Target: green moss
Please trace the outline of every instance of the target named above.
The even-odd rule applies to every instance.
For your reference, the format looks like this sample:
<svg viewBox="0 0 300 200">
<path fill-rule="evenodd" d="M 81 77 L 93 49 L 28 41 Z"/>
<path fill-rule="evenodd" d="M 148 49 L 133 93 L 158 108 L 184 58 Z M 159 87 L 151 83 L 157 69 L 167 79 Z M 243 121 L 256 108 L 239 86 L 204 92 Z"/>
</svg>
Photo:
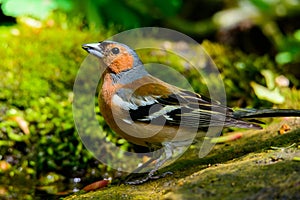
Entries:
<svg viewBox="0 0 300 200">
<path fill-rule="evenodd" d="M 5 59 L 1 63 L 0 73 L 7 76 L 2 76 L 1 85 L 2 90 L 0 99 L 5 100 L 10 104 L 19 107 L 31 107 L 30 102 L 41 97 L 49 96 L 51 94 L 65 98 L 67 94 L 66 89 L 71 90 L 78 69 L 85 55 L 80 47 L 83 42 L 90 41 L 97 41 L 101 39 L 100 35 L 93 35 L 83 31 L 71 30 L 66 30 L 59 28 L 48 28 L 37 30 L 22 26 L 1 28 L 1 35 L 6 35 L 0 38 L 1 46 L 1 57 Z"/>
<path fill-rule="evenodd" d="M 299 148 L 295 148 L 300 144 L 300 129 L 288 133 L 283 135 L 279 135 L 275 132 L 279 125 L 274 124 L 265 131 L 250 131 L 244 132 L 244 137 L 239 140 L 218 145 L 214 149 L 209 155 L 201 159 L 197 158 L 197 151 L 192 149 L 185 153 L 183 157 L 178 160 L 172 165 L 160 171 L 172 171 L 174 174 L 161 179 L 134 186 L 128 185 L 112 185 L 94 192 L 90 192 L 85 194 L 76 194 L 66 198 L 66 200 L 73 199 L 86 199 L 90 198 L 113 199 L 197 199 L 201 198 L 210 199 L 254 199 L 267 197 L 295 199 L 299 198 L 299 187 L 300 179 L 298 175 L 300 169 L 299 162 L 293 161 L 293 157 L 300 154 Z M 294 147 L 288 148 L 283 148 L 289 146 L 294 143 Z M 290 125 L 294 124 L 293 120 L 289 120 Z M 277 149 L 271 146 L 282 147 Z"/>
<path fill-rule="evenodd" d="M 76 175 L 80 172 L 89 176 L 89 168 L 98 169 L 98 164 L 90 153 L 83 145 L 75 129 L 72 113 L 73 85 L 76 75 L 81 63 L 87 55 L 81 48 L 82 43 L 98 41 L 106 37 L 109 32 L 102 34 L 98 32 L 89 32 L 75 28 L 64 29 L 57 26 L 38 29 L 19 24 L 13 27 L 0 27 L 0 55 L 2 59 L 0 66 L 1 79 L 0 84 L 1 91 L 0 96 L 0 150 L 1 160 L 9 160 L 12 164 L 12 168 L 2 176 L 1 180 L 15 180 L 17 176 L 24 178 L 22 185 L 8 188 L 8 193 L 19 195 L 17 187 L 23 187 L 24 182 L 36 181 L 27 185 L 32 187 L 39 184 L 38 179 L 49 172 L 54 172 L 69 177 Z M 14 117 L 20 117 L 27 124 L 30 134 L 24 132 Z M 95 176 L 100 176 L 98 170 Z M 103 127 L 104 122 L 102 118 Z"/>
</svg>

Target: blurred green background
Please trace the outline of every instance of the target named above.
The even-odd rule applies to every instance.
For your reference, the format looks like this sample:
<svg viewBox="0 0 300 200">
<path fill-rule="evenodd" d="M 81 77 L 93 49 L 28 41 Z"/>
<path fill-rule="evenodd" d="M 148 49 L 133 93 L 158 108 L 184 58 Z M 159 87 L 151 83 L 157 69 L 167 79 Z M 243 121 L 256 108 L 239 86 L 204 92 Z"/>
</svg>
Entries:
<svg viewBox="0 0 300 200">
<path fill-rule="evenodd" d="M 264 107 L 299 108 L 300 68 L 300 2 L 296 0 L 186 0 L 151 0 L 147 1 L 133 0 L 0 0 L 1 9 L 0 14 L 0 141 L 0 197 L 32 199 L 68 194 L 81 188 L 84 184 L 107 177 L 117 177 L 115 171 L 97 161 L 84 147 L 75 129 L 72 115 L 73 85 L 77 71 L 87 54 L 80 48 L 83 43 L 99 41 L 125 30 L 138 27 L 153 26 L 169 28 L 185 33 L 199 42 L 214 60 L 222 75 L 226 89 L 228 105 L 236 107 Z M 197 93 L 205 90 L 201 85 L 201 80 L 192 72 L 185 72 L 176 59 L 158 56 L 156 61 L 173 65 L 185 74 Z M 107 139 L 128 150 L 135 150 L 135 147 L 118 137 L 108 128 L 98 110 L 96 110 L 99 122 Z M 148 54 L 143 57 L 145 61 L 154 60 Z"/>
</svg>

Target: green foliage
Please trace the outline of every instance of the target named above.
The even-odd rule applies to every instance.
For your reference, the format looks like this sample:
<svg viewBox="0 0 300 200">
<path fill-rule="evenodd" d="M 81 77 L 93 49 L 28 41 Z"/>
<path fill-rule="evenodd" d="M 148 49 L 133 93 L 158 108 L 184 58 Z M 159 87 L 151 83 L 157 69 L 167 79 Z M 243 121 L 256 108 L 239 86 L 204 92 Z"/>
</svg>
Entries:
<svg viewBox="0 0 300 200">
<path fill-rule="evenodd" d="M 4 14 L 8 16 L 18 17 L 21 16 L 29 16 L 34 17 L 40 19 L 46 19 L 48 16 L 52 11 L 57 9 L 65 11 L 69 11 L 72 7 L 72 1 L 70 0 L 53 0 L 49 1 L 33 0 L 0 0 L 0 3 L 2 3 L 2 9 Z"/>
<path fill-rule="evenodd" d="M 300 10 L 300 3 L 288 0 L 277 1 L 257 0 L 233 1 L 217 1 L 213 2 L 209 1 L 203 1 L 198 12 L 204 14 L 197 14 L 199 20 L 191 19 L 186 18 L 190 15 L 188 8 L 194 10 L 194 4 L 197 2 L 184 2 L 181 0 L 172 0 L 164 1 L 156 0 L 144 1 L 140 0 L 132 1 L 127 0 L 123 1 L 115 0 L 89 0 L 85 1 L 57 0 L 46 1 L 36 0 L 0 0 L 2 10 L 5 15 L 15 17 L 19 19 L 27 16 L 42 20 L 56 18 L 58 13 L 64 13 L 69 21 L 80 18 L 83 26 L 87 25 L 91 28 L 100 29 L 104 27 L 112 27 L 116 30 L 124 30 L 144 26 L 152 26 L 163 25 L 202 38 L 215 31 L 240 26 L 240 24 L 251 22 L 251 26 L 258 26 L 268 41 L 272 43 L 273 47 L 276 51 L 275 60 L 278 64 L 283 65 L 300 62 L 300 53 L 299 31 L 299 27 L 292 25 L 298 29 L 290 28 L 289 32 L 282 31 L 278 21 L 282 20 L 287 20 L 292 17 L 297 16 Z M 207 18 L 207 11 L 205 6 L 214 11 Z M 195 5 L 200 7 L 200 4 Z"/>
<path fill-rule="evenodd" d="M 279 53 L 276 55 L 275 60 L 277 63 L 281 65 L 295 63 L 300 63 L 300 31 L 299 29 L 294 32 L 294 33 L 283 38 L 282 39 L 282 40 L 279 47 Z"/>
<path fill-rule="evenodd" d="M 181 0 L 159 1 L 161 0 L 144 1 L 140 0 L 136 1 L 102 0 L 73 1 L 69 0 L 55 0 L 51 1 L 29 0 L 0 0 L 2 4 L 2 9 L 5 15 L 15 17 L 30 16 L 39 19 L 45 19 L 51 15 L 54 11 L 62 11 L 68 13 L 68 16 L 71 18 L 80 14 L 90 27 L 95 27 L 99 28 L 104 26 L 108 27 L 117 25 L 116 28 L 124 29 L 138 27 L 144 24 L 145 25 L 159 18 L 175 16 L 182 4 Z"/>
<path fill-rule="evenodd" d="M 266 100 L 275 104 L 280 104 L 284 103 L 285 99 L 280 93 L 280 88 L 277 86 L 275 86 L 275 78 L 273 73 L 269 70 L 262 70 L 261 72 L 264 77 L 265 78 L 267 87 L 265 87 L 261 85 L 254 82 L 251 82 L 251 85 L 254 90 L 255 93 L 259 99 Z"/>
<path fill-rule="evenodd" d="M 98 41 L 106 34 L 92 33 L 70 29 L 66 30 L 59 27 L 37 29 L 22 25 L 11 27 L 1 27 L 0 47 L 2 60 L 0 66 L 1 86 L 0 101 L 0 160 L 5 160 L 12 165 L 11 169 L 4 173 L 1 179 L 15 180 L 16 176 L 23 177 L 22 185 L 26 181 L 36 180 L 31 186 L 39 184 L 38 179 L 44 176 L 50 171 L 66 177 L 71 177 L 80 174 L 90 178 L 92 169 L 101 171 L 96 161 L 89 151 L 84 147 L 75 129 L 72 113 L 73 94 L 72 90 L 77 71 L 86 54 L 80 47 L 87 41 Z M 12 193 L 18 192 L 14 188 Z M 105 126 L 102 119 L 101 124 Z"/>
<path fill-rule="evenodd" d="M 245 1 L 238 1 L 237 0 L 238 4 L 230 9 L 226 10 L 222 10 L 221 12 L 215 14 L 215 18 L 217 23 L 224 28 L 225 27 L 227 28 L 229 23 L 230 26 L 239 26 L 239 23 L 250 21 L 259 27 L 266 38 L 272 43 L 273 47 L 276 51 L 276 57 L 275 61 L 281 65 L 300 62 L 300 48 L 299 31 L 299 27 L 292 23 L 289 23 L 289 19 L 293 18 L 297 19 L 299 15 L 300 7 L 299 2 L 295 1 L 283 0 L 279 1 L 257 0 L 247 0 Z M 232 20 L 222 20 L 225 18 L 232 18 Z M 284 25 L 280 25 L 280 21 L 283 21 Z"/>
<path fill-rule="evenodd" d="M 254 92 L 250 86 L 250 82 L 256 82 L 265 85 L 266 83 L 260 71 L 268 69 L 276 73 L 280 73 L 276 67 L 273 61 L 267 56 L 261 57 L 253 54 L 251 55 L 247 55 L 242 52 L 238 50 L 234 50 L 224 46 L 206 41 L 205 40 L 202 44 L 203 47 L 212 58 L 219 69 L 223 79 L 227 96 L 227 101 L 229 106 L 246 107 L 244 106 L 257 107 L 269 107 L 272 105 L 266 101 L 262 101 L 256 96 Z"/>
</svg>

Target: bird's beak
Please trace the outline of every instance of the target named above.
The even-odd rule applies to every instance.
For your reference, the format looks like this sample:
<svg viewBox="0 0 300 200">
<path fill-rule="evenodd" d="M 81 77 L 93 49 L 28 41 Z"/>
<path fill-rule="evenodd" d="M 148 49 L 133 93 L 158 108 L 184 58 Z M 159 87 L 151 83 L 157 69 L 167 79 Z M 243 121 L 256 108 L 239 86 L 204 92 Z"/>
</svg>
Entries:
<svg viewBox="0 0 300 200">
<path fill-rule="evenodd" d="M 101 43 L 90 43 L 88 44 L 84 44 L 83 43 L 82 48 L 85 50 L 89 53 L 94 55 L 100 58 L 103 58 L 104 56 L 103 51 L 100 47 Z"/>
</svg>

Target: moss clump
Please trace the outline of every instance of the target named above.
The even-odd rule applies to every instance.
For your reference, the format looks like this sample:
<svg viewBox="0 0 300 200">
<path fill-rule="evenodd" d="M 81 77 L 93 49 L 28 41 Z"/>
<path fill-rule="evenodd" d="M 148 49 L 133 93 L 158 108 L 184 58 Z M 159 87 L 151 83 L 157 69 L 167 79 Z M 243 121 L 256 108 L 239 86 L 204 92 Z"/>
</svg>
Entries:
<svg viewBox="0 0 300 200">
<path fill-rule="evenodd" d="M 87 54 L 80 48 L 83 43 L 102 40 L 106 35 L 99 33 L 70 28 L 66 29 L 56 26 L 38 29 L 19 24 L 14 26 L 0 28 L 0 52 L 2 60 L 0 66 L 1 79 L 0 84 L 1 91 L 0 96 L 0 159 L 8 162 L 13 166 L 1 176 L 4 182 L 22 177 L 22 181 L 14 181 L 6 185 L 18 185 L 14 187 L 6 188 L 7 194 L 20 195 L 24 192 L 18 189 L 24 186 L 24 182 L 28 182 L 28 193 L 31 193 L 36 185 L 45 184 L 37 180 L 52 172 L 60 174 L 66 177 L 89 175 L 92 167 L 98 169 L 98 163 L 83 145 L 75 129 L 72 113 L 73 85 L 79 66 Z M 20 119 L 29 132 L 24 132 L 24 129 L 16 119 Z M 96 176 L 100 176 L 97 171 Z"/>
</svg>

